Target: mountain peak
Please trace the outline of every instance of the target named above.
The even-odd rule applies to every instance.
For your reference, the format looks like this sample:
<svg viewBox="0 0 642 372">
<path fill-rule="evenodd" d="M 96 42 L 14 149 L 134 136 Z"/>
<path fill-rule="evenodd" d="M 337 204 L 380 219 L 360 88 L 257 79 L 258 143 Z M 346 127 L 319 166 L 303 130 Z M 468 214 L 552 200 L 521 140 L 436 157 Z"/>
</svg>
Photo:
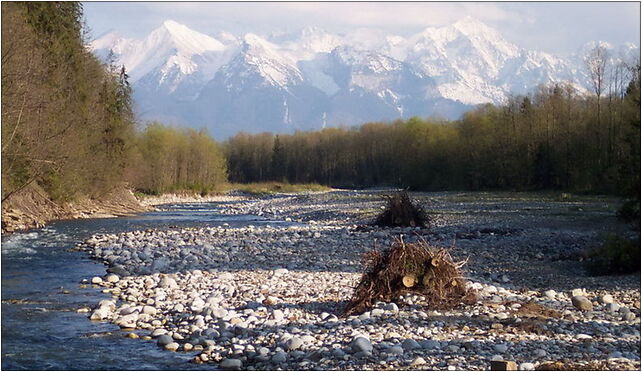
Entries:
<svg viewBox="0 0 642 372">
<path fill-rule="evenodd" d="M 226 48 L 221 42 L 214 38 L 191 29 L 184 25 L 172 20 L 165 20 L 162 25 L 153 31 L 144 42 L 151 44 L 157 44 L 162 48 L 170 44 L 178 50 L 189 55 L 198 54 L 207 51 L 221 51 Z"/>
</svg>

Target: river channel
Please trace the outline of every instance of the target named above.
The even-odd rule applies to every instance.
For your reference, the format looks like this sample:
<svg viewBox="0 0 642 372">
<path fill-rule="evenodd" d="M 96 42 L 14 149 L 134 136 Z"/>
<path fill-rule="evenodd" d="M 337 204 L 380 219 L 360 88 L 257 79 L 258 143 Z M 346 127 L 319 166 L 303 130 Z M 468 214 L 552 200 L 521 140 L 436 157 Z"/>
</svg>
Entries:
<svg viewBox="0 0 642 372">
<path fill-rule="evenodd" d="M 225 215 L 221 213 L 222 206 L 216 203 L 166 205 L 159 211 L 121 218 L 87 219 L 55 222 L 44 228 L 2 237 L 1 286 L 2 290 L 1 321 L 2 370 L 170 370 L 203 369 L 202 365 L 187 363 L 194 356 L 188 353 L 172 353 L 161 350 L 154 342 L 128 339 L 118 327 L 110 323 L 93 322 L 88 319 L 88 314 L 75 312 L 81 307 L 94 307 L 97 302 L 110 296 L 91 286 L 81 286 L 82 280 L 104 275 L 106 267 L 102 263 L 91 260 L 86 253 L 73 249 L 77 244 L 97 233 L 117 233 L 142 229 L 196 226 L 218 226 L 226 224 L 232 227 L 284 223 L 249 215 Z"/>
</svg>

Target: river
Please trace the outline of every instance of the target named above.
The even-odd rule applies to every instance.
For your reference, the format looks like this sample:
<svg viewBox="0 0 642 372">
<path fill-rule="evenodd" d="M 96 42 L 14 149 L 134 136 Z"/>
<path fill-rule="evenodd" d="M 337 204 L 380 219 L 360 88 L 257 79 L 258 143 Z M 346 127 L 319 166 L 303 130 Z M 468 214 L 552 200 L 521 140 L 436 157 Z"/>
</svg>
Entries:
<svg viewBox="0 0 642 372">
<path fill-rule="evenodd" d="M 187 362 L 193 357 L 192 353 L 172 353 L 161 350 L 154 342 L 125 338 L 126 333 L 113 324 L 89 321 L 87 313 L 76 313 L 77 308 L 96 306 L 97 302 L 110 296 L 91 286 L 81 287 L 81 280 L 104 275 L 106 267 L 102 263 L 91 260 L 86 253 L 72 248 L 95 233 L 117 233 L 142 229 L 190 226 L 217 226 L 225 224 L 232 226 L 275 224 L 283 223 L 248 215 L 223 215 L 219 203 L 165 205 L 162 210 L 125 218 L 86 219 L 55 222 L 44 228 L 2 237 L 1 287 L 2 291 L 1 320 L 2 370 L 151 370 L 200 369 L 204 367 Z"/>
</svg>

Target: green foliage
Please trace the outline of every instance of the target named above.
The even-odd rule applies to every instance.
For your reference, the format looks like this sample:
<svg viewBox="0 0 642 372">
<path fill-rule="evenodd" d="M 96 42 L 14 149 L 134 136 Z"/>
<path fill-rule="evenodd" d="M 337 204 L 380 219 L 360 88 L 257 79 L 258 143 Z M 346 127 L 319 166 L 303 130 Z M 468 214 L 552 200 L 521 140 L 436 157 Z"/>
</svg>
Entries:
<svg viewBox="0 0 642 372">
<path fill-rule="evenodd" d="M 261 182 L 259 183 L 231 184 L 226 187 L 226 191 L 235 190 L 254 195 L 267 195 L 277 193 L 285 193 L 308 192 L 328 191 L 330 188 L 317 184 L 293 184 L 278 182 Z"/>
<path fill-rule="evenodd" d="M 640 243 L 639 239 L 631 239 L 619 236 L 615 234 L 609 234 L 604 237 L 602 245 L 590 252 L 588 258 L 585 262 L 585 267 L 590 275 L 604 275 L 627 274 L 636 272 L 640 270 L 640 260 L 641 256 Z"/>
<path fill-rule="evenodd" d="M 130 179 L 135 188 L 146 193 L 156 194 L 179 191 L 188 190 L 204 194 L 215 190 L 227 181 L 225 160 L 221 148 L 206 132 L 189 129 L 177 129 L 166 127 L 158 123 L 151 123 L 138 135 L 136 149 L 137 153 L 136 160 L 132 166 Z"/>
<path fill-rule="evenodd" d="M 2 196 L 3 200 L 30 184 L 39 184 L 54 200 L 70 200 L 79 195 L 101 195 L 123 182 L 124 172 L 128 165 L 134 128 L 134 119 L 131 107 L 131 93 L 123 69 L 120 73 L 103 65 L 86 50 L 82 26 L 82 4 L 75 2 L 2 2 Z"/>
<path fill-rule="evenodd" d="M 622 89 L 610 89 L 611 94 L 600 98 L 604 100 L 601 120 L 595 117 L 594 98 L 580 95 L 569 85 L 542 86 L 530 95 L 512 97 L 503 106 L 482 105 L 464 114 L 460 120 L 450 122 L 415 117 L 390 123 L 369 123 L 353 128 L 330 128 L 317 131 L 275 136 L 269 133 L 254 135 L 243 133 L 229 139 L 224 146 L 232 182 L 247 182 L 284 181 L 295 183 L 311 182 L 340 187 L 362 187 L 387 185 L 419 190 L 482 190 L 489 189 L 530 190 L 560 190 L 607 193 L 632 196 L 640 189 L 640 113 L 639 66 L 627 70 L 632 81 Z"/>
</svg>

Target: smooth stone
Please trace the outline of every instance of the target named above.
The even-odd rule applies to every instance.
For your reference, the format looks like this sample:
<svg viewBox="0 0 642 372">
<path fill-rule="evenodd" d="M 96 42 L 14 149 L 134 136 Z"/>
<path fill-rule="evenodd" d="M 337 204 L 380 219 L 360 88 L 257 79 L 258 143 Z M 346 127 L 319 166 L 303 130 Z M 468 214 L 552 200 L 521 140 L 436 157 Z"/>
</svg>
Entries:
<svg viewBox="0 0 642 372">
<path fill-rule="evenodd" d="M 410 364 L 410 366 L 418 366 L 426 364 L 426 360 L 421 357 L 416 357 Z"/>
<path fill-rule="evenodd" d="M 571 300 L 573 306 L 578 309 L 582 311 L 590 311 L 593 309 L 593 305 L 591 302 L 587 297 L 583 296 L 573 296 Z"/>
<path fill-rule="evenodd" d="M 288 273 L 288 269 L 284 268 L 280 268 L 273 271 L 275 276 L 280 276 L 285 274 Z"/>
<path fill-rule="evenodd" d="M 225 369 L 240 369 L 242 366 L 242 361 L 239 359 L 224 359 L 220 364 L 219 362 L 219 367 Z"/>
<path fill-rule="evenodd" d="M 493 345 L 493 350 L 499 353 L 506 353 L 507 349 L 508 351 L 508 346 L 504 344 L 495 344 L 497 345 Z"/>
<path fill-rule="evenodd" d="M 554 290 L 551 289 L 543 292 L 544 296 L 550 299 L 555 299 L 557 294 L 558 293 Z"/>
<path fill-rule="evenodd" d="M 275 363 L 284 363 L 287 359 L 287 353 L 286 353 L 282 351 L 278 351 L 272 356 L 271 361 Z"/>
<path fill-rule="evenodd" d="M 371 353 L 373 349 L 373 346 L 371 342 L 367 338 L 363 337 L 357 337 L 351 344 L 352 349 L 356 354 L 356 352 L 360 352 Z"/>
<path fill-rule="evenodd" d="M 151 334 L 152 337 L 156 337 L 167 334 L 168 332 L 167 330 L 162 328 L 157 328 L 159 329 L 155 329 Z"/>
<path fill-rule="evenodd" d="M 301 347 L 303 344 L 304 343 L 302 339 L 298 337 L 295 337 L 288 339 L 285 344 L 287 350 L 292 351 L 290 350 L 295 350 Z"/>
<path fill-rule="evenodd" d="M 118 275 L 114 274 L 108 274 L 106 277 L 106 281 L 110 283 L 117 283 L 120 279 Z"/>
<path fill-rule="evenodd" d="M 535 366 L 533 363 L 527 362 L 522 362 L 524 363 L 520 363 L 519 368 L 520 371 L 533 371 L 535 370 Z"/>
<path fill-rule="evenodd" d="M 388 353 L 392 354 L 393 355 L 401 355 L 404 353 L 404 349 L 400 346 L 394 346 L 388 349 Z"/>
<path fill-rule="evenodd" d="M 175 342 L 171 342 L 171 343 L 164 345 L 164 349 L 170 351 L 174 351 L 178 350 L 179 346 L 180 346 L 179 344 Z"/>
<path fill-rule="evenodd" d="M 96 309 L 90 316 L 91 321 L 92 320 L 103 320 L 109 317 L 110 311 L 106 308 L 101 308 L 103 307 Z"/>
<path fill-rule="evenodd" d="M 148 305 L 144 305 L 146 306 L 143 306 L 142 311 L 143 314 L 154 315 L 156 315 L 157 311 L 156 308 L 153 307 Z"/>
<path fill-rule="evenodd" d="M 408 351 L 421 348 L 421 347 L 418 342 L 413 339 L 406 339 L 402 342 L 401 346 L 404 350 Z"/>
<path fill-rule="evenodd" d="M 376 308 L 372 310 L 371 309 L 370 316 L 375 317 L 376 317 L 380 316 L 384 314 L 384 310 L 382 309 Z"/>
<path fill-rule="evenodd" d="M 277 309 L 272 312 L 272 316 L 275 321 L 279 321 L 283 320 L 284 316 L 284 315 L 283 311 Z"/>
<path fill-rule="evenodd" d="M 99 284 L 103 282 L 103 279 L 99 277 L 94 277 L 91 279 L 91 283 L 94 284 Z"/>
<path fill-rule="evenodd" d="M 423 340 L 419 342 L 419 343 L 423 349 L 428 350 L 436 349 L 440 349 L 441 348 L 441 344 L 437 341 L 431 340 Z"/>
<path fill-rule="evenodd" d="M 603 304 L 607 304 L 614 303 L 614 299 L 612 295 L 608 294 L 605 294 L 599 298 L 599 302 Z"/>
<path fill-rule="evenodd" d="M 386 303 L 388 304 L 384 305 L 383 309 L 387 311 L 390 311 L 395 313 L 399 312 L 399 310 L 398 306 L 394 303 Z"/>
<path fill-rule="evenodd" d="M 211 312 L 211 316 L 214 317 L 219 318 L 223 318 L 227 316 L 228 312 L 226 309 L 222 308 L 213 308 Z"/>
<path fill-rule="evenodd" d="M 620 305 L 616 303 L 610 303 L 606 305 L 606 310 L 610 313 L 615 313 L 619 311 L 620 307 Z"/>
<path fill-rule="evenodd" d="M 174 341 L 172 337 L 168 335 L 164 334 L 163 334 L 159 336 L 157 340 L 157 344 L 160 346 L 164 346 L 169 344 L 173 342 Z"/>
<path fill-rule="evenodd" d="M 579 296 L 585 296 L 586 294 L 584 290 L 585 289 L 576 288 L 571 291 L 571 295 L 572 297 Z"/>
<path fill-rule="evenodd" d="M 542 358 L 547 356 L 547 352 L 545 350 L 541 349 L 537 349 L 535 352 L 535 356 L 539 358 Z"/>
</svg>

